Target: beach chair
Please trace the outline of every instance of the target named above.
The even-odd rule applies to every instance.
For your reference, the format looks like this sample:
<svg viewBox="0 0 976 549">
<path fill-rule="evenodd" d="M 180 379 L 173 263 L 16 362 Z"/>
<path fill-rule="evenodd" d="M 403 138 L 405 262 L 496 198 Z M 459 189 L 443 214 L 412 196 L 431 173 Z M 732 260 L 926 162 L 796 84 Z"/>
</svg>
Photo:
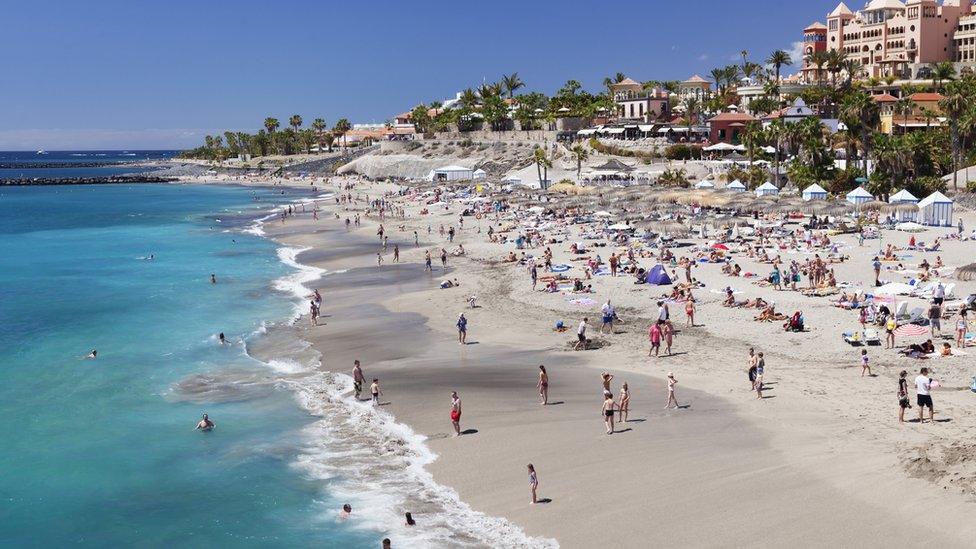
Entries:
<svg viewBox="0 0 976 549">
<path fill-rule="evenodd" d="M 843 332 L 843 338 L 845 342 L 853 346 L 859 346 L 863 345 L 863 340 L 859 331 L 855 331 L 849 332 Z"/>
<path fill-rule="evenodd" d="M 895 320 L 909 316 L 907 313 L 908 302 L 906 301 L 902 301 L 897 303 L 895 314 Z"/>
<path fill-rule="evenodd" d="M 921 307 L 915 307 L 908 313 L 906 323 L 911 324 L 927 325 L 929 319 L 925 318 L 924 309 Z"/>
<path fill-rule="evenodd" d="M 954 283 L 949 283 L 944 286 L 944 298 L 949 299 L 953 297 L 954 291 L 956 284 Z"/>
<path fill-rule="evenodd" d="M 869 328 L 864 330 L 864 340 L 865 344 L 870 345 L 874 345 L 881 346 L 881 338 L 878 330 L 873 328 Z"/>
</svg>

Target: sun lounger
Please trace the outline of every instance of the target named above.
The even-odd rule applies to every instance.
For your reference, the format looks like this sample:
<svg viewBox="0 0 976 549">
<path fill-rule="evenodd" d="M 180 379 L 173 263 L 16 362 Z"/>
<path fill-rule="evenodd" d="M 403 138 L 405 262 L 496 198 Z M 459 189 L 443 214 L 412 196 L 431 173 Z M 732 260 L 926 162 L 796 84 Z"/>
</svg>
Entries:
<svg viewBox="0 0 976 549">
<path fill-rule="evenodd" d="M 860 346 L 864 344 L 864 341 L 861 336 L 860 332 L 856 331 L 849 332 L 844 332 L 843 337 L 844 341 L 853 346 Z"/>
<path fill-rule="evenodd" d="M 895 312 L 895 318 L 898 319 L 905 317 L 907 317 L 907 313 L 908 301 L 902 301 L 897 304 Z"/>
<path fill-rule="evenodd" d="M 865 329 L 864 334 L 864 338 L 865 344 L 870 345 L 881 345 L 881 340 L 880 335 L 877 329 L 870 328 L 872 329 Z"/>
</svg>

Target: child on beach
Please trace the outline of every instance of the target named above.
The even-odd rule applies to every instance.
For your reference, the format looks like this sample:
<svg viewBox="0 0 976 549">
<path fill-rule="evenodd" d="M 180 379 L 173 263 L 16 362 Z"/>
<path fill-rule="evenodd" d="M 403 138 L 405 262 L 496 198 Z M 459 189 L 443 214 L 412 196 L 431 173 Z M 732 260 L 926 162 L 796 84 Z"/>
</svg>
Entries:
<svg viewBox="0 0 976 549">
<path fill-rule="evenodd" d="M 467 320 L 462 311 L 459 315 L 456 325 L 458 332 L 458 338 L 459 344 L 463 345 L 466 344 L 466 332 Z"/>
<path fill-rule="evenodd" d="M 754 384 L 754 387 L 757 393 L 757 399 L 762 399 L 763 381 L 765 363 L 764 358 L 764 352 L 759 352 L 756 362 L 756 376 Z"/>
<path fill-rule="evenodd" d="M 687 325 L 691 327 L 695 326 L 694 322 L 695 306 L 693 299 L 690 296 L 690 289 L 689 292 L 689 297 L 685 303 L 685 310 L 687 318 Z"/>
<path fill-rule="evenodd" d="M 374 378 L 370 388 L 372 396 L 372 405 L 379 405 L 379 397 L 383 394 L 380 389 L 379 382 L 378 378 Z"/>
<path fill-rule="evenodd" d="M 962 348 L 966 347 L 966 334 L 968 330 L 967 313 L 965 308 L 960 311 L 959 316 L 956 322 L 956 345 L 958 348 Z"/>
<path fill-rule="evenodd" d="M 677 399 L 676 401 L 675 389 L 675 385 L 678 383 L 674 376 L 673 372 L 668 372 L 667 379 L 667 384 L 668 394 L 667 401 L 665 409 L 673 408 L 680 408 Z"/>
<path fill-rule="evenodd" d="M 655 358 L 659 356 L 660 347 L 662 336 L 662 331 L 661 327 L 662 321 L 659 320 L 650 326 L 649 331 L 649 336 L 651 347 L 650 346 L 648 357 L 653 352 Z"/>
<path fill-rule="evenodd" d="M 607 429 L 607 435 L 614 433 L 614 418 L 616 405 L 611 392 L 607 391 L 605 394 L 605 399 L 603 403 L 602 410 L 604 417 L 605 425 Z"/>
<path fill-rule="evenodd" d="M 869 358 L 867 354 L 867 350 L 862 348 L 861 353 L 861 360 L 862 370 L 861 377 L 865 377 L 864 376 L 866 372 L 868 376 L 872 375 L 869 364 Z"/>
<path fill-rule="evenodd" d="M 530 503 L 533 504 L 537 504 L 537 489 L 539 484 L 536 471 L 534 467 L 531 463 L 527 465 L 528 473 L 528 480 L 532 499 Z"/>
<path fill-rule="evenodd" d="M 630 396 L 628 383 L 624 382 L 621 389 L 619 398 L 618 411 L 619 415 L 618 420 L 620 422 L 627 422 L 628 420 L 629 406 Z"/>
</svg>

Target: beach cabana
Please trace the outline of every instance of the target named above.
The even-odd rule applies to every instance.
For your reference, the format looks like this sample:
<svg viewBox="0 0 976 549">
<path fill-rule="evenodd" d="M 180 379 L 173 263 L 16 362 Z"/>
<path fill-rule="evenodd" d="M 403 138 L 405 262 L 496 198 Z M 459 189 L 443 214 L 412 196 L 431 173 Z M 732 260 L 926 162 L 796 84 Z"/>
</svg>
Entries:
<svg viewBox="0 0 976 549">
<path fill-rule="evenodd" d="M 670 285 L 672 282 L 665 268 L 661 265 L 657 265 L 645 274 L 645 283 L 652 285 Z"/>
<path fill-rule="evenodd" d="M 802 196 L 803 200 L 807 201 L 812 200 L 819 200 L 826 199 L 828 194 L 826 190 L 819 185 L 815 183 L 802 190 Z"/>
<path fill-rule="evenodd" d="M 871 194 L 862 187 L 859 187 L 846 194 L 846 200 L 857 207 L 861 204 L 872 201 L 875 198 Z"/>
<path fill-rule="evenodd" d="M 952 225 L 953 206 L 953 201 L 940 192 L 936 191 L 918 203 L 919 211 L 919 222 L 925 225 L 936 226 L 948 226 Z"/>
<path fill-rule="evenodd" d="M 522 179 L 516 175 L 511 175 L 502 180 L 503 183 L 511 185 L 521 184 L 522 183 Z"/>
<path fill-rule="evenodd" d="M 725 188 L 733 192 L 742 192 L 746 191 L 746 186 L 739 180 L 737 179 L 727 185 Z"/>
<path fill-rule="evenodd" d="M 470 180 L 474 178 L 474 172 L 472 169 L 454 165 L 450 165 L 434 169 L 431 173 L 432 175 L 432 181 L 455 181 Z"/>
<path fill-rule="evenodd" d="M 898 206 L 902 206 L 893 209 L 894 216 L 897 221 L 916 221 L 918 216 L 918 210 L 917 205 L 920 200 L 906 189 L 903 189 L 889 198 L 889 204 Z M 909 206 L 915 206 L 914 208 Z"/>
<path fill-rule="evenodd" d="M 756 190 L 756 196 L 770 196 L 779 194 L 779 189 L 771 182 L 767 182 L 759 186 Z"/>
<path fill-rule="evenodd" d="M 485 179 L 487 178 L 487 174 L 484 170 L 480 169 L 474 171 L 472 175 L 474 180 L 480 180 Z"/>
<path fill-rule="evenodd" d="M 703 180 L 695 184 L 695 188 L 698 189 L 712 189 L 715 187 L 713 183 L 712 182 L 707 180 Z"/>
</svg>

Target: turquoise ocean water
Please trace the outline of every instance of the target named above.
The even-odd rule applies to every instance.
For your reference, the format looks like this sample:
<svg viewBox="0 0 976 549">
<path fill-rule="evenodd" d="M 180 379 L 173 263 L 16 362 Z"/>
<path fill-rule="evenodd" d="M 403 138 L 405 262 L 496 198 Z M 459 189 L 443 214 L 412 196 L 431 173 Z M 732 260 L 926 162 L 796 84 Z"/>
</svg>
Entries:
<svg viewBox="0 0 976 549">
<path fill-rule="evenodd" d="M 263 321 L 288 318 L 294 305 L 271 282 L 291 271 L 277 256 L 275 243 L 237 230 L 269 205 L 297 198 L 266 190 L 220 187 L 155 185 L 103 186 L 0 188 L 0 546 L 225 546 L 354 547 L 377 546 L 378 533 L 351 528 L 335 521 L 335 510 L 342 502 L 331 499 L 325 482 L 306 476 L 292 465 L 304 442 L 300 431 L 312 421 L 288 390 L 263 380 L 264 365 L 246 355 L 241 340 L 261 330 Z M 207 411 L 219 426 L 213 433 L 194 432 L 195 422 Z M 223 331 L 233 344 L 221 347 L 214 337 Z M 93 348 L 98 350 L 98 360 L 82 359 Z M 217 274 L 218 285 L 209 284 L 209 273 Z"/>
</svg>

